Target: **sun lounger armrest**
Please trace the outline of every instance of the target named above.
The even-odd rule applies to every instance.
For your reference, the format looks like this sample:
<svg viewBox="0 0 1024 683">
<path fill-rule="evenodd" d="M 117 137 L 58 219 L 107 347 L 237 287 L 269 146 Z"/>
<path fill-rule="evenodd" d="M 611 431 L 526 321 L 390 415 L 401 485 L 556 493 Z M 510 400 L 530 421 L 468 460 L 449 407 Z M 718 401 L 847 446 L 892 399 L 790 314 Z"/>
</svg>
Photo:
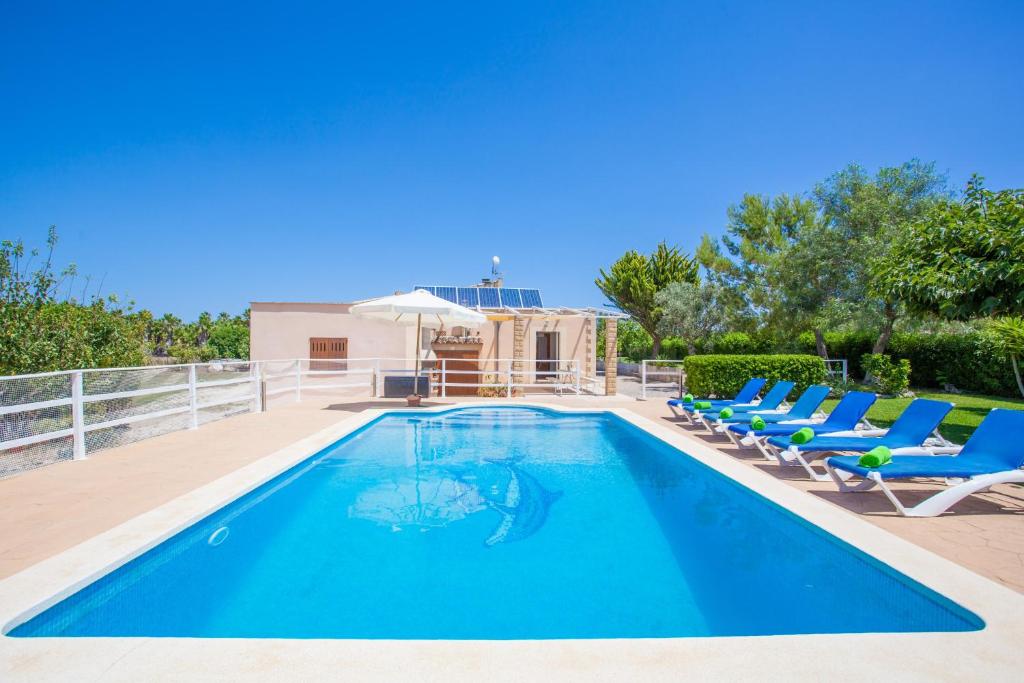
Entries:
<svg viewBox="0 0 1024 683">
<path fill-rule="evenodd" d="M 829 432 L 826 434 L 822 434 L 822 436 L 837 437 L 871 437 L 884 436 L 887 432 L 887 430 L 842 430 L 844 431 Z"/>
<path fill-rule="evenodd" d="M 907 454 L 922 455 L 931 455 L 935 456 L 940 455 L 958 455 L 963 447 L 958 445 L 950 446 L 930 446 L 926 445 L 922 447 L 910 447 L 903 449 L 893 449 L 891 454 L 895 455 L 899 454 L 903 455 Z"/>
</svg>

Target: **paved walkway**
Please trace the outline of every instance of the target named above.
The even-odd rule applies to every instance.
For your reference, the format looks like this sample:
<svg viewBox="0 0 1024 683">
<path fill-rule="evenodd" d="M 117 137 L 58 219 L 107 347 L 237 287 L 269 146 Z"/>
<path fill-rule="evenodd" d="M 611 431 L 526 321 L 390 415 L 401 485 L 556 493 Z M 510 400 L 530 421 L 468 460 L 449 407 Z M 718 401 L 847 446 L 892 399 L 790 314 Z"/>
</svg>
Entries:
<svg viewBox="0 0 1024 683">
<path fill-rule="evenodd" d="M 402 406 L 402 400 L 346 400 L 331 402 L 313 400 L 211 423 L 195 431 L 178 432 L 99 453 L 84 461 L 61 463 L 0 481 L 0 578 L 6 577 L 269 454 L 316 431 L 365 409 Z M 839 494 L 832 485 L 803 480 L 795 468 L 782 468 L 754 456 L 754 452 L 730 448 L 728 442 L 701 435 L 680 425 L 679 429 L 764 472 L 863 517 L 874 524 L 1024 593 L 1024 487 L 1001 486 L 989 493 L 974 496 L 955 507 L 955 513 L 932 519 L 908 519 L 897 516 L 881 493 Z M 636 401 L 627 397 L 536 397 L 554 405 L 597 408 L 614 403 L 658 422 L 674 422 L 663 400 Z M 940 487 L 930 484 L 900 484 L 898 493 L 912 504 Z M 432 405 L 452 402 L 433 400 Z"/>
</svg>

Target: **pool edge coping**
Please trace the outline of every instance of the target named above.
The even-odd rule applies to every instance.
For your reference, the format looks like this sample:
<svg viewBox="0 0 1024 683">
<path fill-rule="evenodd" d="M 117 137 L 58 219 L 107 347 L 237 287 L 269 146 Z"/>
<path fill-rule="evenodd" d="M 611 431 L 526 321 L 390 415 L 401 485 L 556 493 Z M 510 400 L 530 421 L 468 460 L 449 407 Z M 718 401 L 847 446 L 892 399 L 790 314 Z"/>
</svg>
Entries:
<svg viewBox="0 0 1024 683">
<path fill-rule="evenodd" d="M 978 667 L 999 669 L 991 675 L 1020 670 L 1016 655 L 1024 632 L 1024 596 L 872 524 L 851 513 L 744 464 L 674 427 L 663 425 L 621 406 L 598 405 L 574 409 L 541 400 L 513 402 L 464 402 L 421 409 L 385 408 L 366 410 L 346 418 L 0 581 L 0 666 L 11 656 L 48 650 L 66 657 L 82 649 L 88 659 L 109 650 L 111 665 L 126 653 L 141 647 L 169 653 L 190 642 L 197 652 L 205 639 L 167 638 L 11 638 L 6 632 L 239 497 L 270 480 L 324 448 L 386 414 L 440 413 L 463 408 L 500 407 L 533 407 L 564 413 L 611 413 L 642 430 L 949 599 L 981 617 L 987 625 L 980 631 L 929 633 L 785 635 L 749 637 L 772 642 L 772 661 L 789 663 L 788 673 L 812 642 L 847 643 L 853 638 L 875 640 L 880 636 L 900 642 L 899 652 L 922 647 L 922 658 L 951 660 L 937 670 L 949 673 L 954 660 L 960 665 L 973 654 L 978 660 L 970 670 L 979 675 Z M 678 652 L 718 653 L 733 660 L 737 653 L 729 651 L 730 636 L 704 638 L 524 641 L 417 641 L 210 639 L 220 644 L 235 643 L 239 652 L 249 652 L 262 643 L 281 655 L 306 650 L 311 642 L 338 653 L 350 652 L 352 643 L 369 644 L 384 657 L 409 656 L 422 652 L 425 642 L 429 651 L 459 643 L 475 652 L 489 644 L 530 643 L 546 658 L 554 645 L 572 643 L 574 650 L 611 643 L 626 659 L 650 648 L 651 641 L 673 645 Z M 874 658 L 859 657 L 850 677 L 863 678 Z M 878 673 L 894 673 L 882 661 Z M 218 646 L 219 656 L 229 654 Z M 83 641 L 95 647 L 81 648 Z"/>
</svg>

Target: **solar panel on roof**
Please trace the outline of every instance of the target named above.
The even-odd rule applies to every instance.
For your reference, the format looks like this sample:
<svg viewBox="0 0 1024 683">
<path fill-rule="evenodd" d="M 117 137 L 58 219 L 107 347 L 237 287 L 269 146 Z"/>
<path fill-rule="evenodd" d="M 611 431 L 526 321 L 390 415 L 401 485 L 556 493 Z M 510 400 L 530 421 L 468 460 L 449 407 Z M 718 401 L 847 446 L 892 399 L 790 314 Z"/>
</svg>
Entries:
<svg viewBox="0 0 1024 683">
<path fill-rule="evenodd" d="M 479 301 L 477 293 L 477 288 L 468 287 L 458 287 L 458 304 L 463 306 L 475 308 L 479 305 Z"/>
<path fill-rule="evenodd" d="M 541 296 L 538 289 L 520 289 L 524 307 L 543 307 Z"/>
<path fill-rule="evenodd" d="M 523 307 L 521 294 L 519 288 L 501 288 L 500 293 L 502 305 L 508 307 L 519 308 Z"/>
<path fill-rule="evenodd" d="M 502 288 L 496 287 L 417 286 L 413 290 L 422 289 L 450 302 L 469 307 L 498 308 L 502 307 L 521 308 L 543 308 L 543 302 L 539 289 Z"/>
<path fill-rule="evenodd" d="M 483 288 L 479 288 L 479 296 L 480 306 L 486 308 L 499 308 L 500 306 L 499 293 L 497 288 L 485 287 Z"/>
</svg>

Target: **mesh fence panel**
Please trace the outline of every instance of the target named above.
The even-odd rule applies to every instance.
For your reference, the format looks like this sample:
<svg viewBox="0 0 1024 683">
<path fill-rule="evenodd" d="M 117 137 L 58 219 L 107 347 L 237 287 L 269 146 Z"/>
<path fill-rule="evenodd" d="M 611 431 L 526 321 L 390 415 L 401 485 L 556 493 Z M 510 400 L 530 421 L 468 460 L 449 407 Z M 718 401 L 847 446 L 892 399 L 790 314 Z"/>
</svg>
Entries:
<svg viewBox="0 0 1024 683">
<path fill-rule="evenodd" d="M 255 382 L 249 381 L 244 383 L 207 387 L 197 387 L 197 401 L 200 406 L 213 403 L 232 401 L 255 401 Z"/>
<path fill-rule="evenodd" d="M 0 406 L 9 406 L 67 398 L 71 397 L 71 374 L 61 374 L 59 375 L 47 375 L 32 377 L 13 377 L 0 380 Z"/>
<path fill-rule="evenodd" d="M 61 461 L 73 459 L 73 440 L 71 436 L 67 436 L 49 441 L 11 449 L 0 450 L 0 478 L 4 478 Z"/>
<path fill-rule="evenodd" d="M 120 392 L 184 384 L 188 383 L 189 371 L 187 366 L 156 366 L 154 367 L 92 371 L 83 373 L 83 390 L 86 395 L 91 395 Z"/>
<path fill-rule="evenodd" d="M 84 403 L 83 410 L 85 424 L 89 425 L 113 420 L 182 407 L 189 405 L 189 396 L 188 389 L 138 396 L 107 399 L 99 401 Z"/>
<path fill-rule="evenodd" d="M 8 441 L 50 432 L 68 429 L 72 426 L 72 409 L 70 404 L 28 411 L 18 412 L 0 416 L 0 441 Z"/>
<path fill-rule="evenodd" d="M 251 363 L 247 362 L 239 362 L 235 363 L 213 363 L 198 365 L 196 367 L 196 378 L 199 383 L 234 379 L 238 379 L 249 375 L 251 371 Z"/>
<path fill-rule="evenodd" d="M 124 445 L 145 439 L 188 428 L 190 424 L 190 415 L 186 412 L 178 414 L 150 419 L 124 425 L 98 429 L 86 434 L 86 451 L 90 454 L 100 450 Z"/>
<path fill-rule="evenodd" d="M 199 409 L 197 417 L 200 425 L 233 416 L 252 412 L 253 408 L 253 401 L 250 399 L 236 402 L 230 403 Z"/>
</svg>

